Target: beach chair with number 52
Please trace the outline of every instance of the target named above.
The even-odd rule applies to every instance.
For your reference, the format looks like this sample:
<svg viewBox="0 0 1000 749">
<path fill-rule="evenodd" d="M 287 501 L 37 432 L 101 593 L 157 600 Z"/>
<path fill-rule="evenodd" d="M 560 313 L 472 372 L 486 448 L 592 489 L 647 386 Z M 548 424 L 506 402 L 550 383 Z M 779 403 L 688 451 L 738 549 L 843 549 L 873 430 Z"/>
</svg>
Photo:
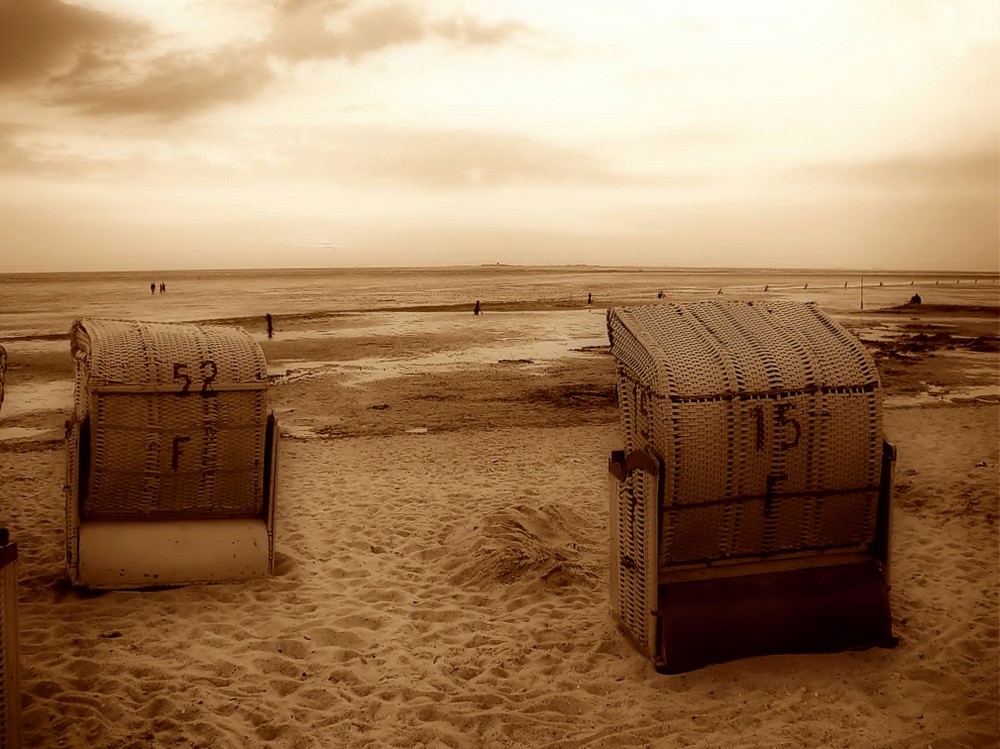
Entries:
<svg viewBox="0 0 1000 749">
<path fill-rule="evenodd" d="M 137 588 L 195 583 L 230 582 L 268 576 L 273 570 L 276 469 L 279 431 L 268 401 L 266 360 L 258 343 L 241 328 L 118 320 L 80 319 L 73 324 L 70 346 L 75 363 L 75 410 L 67 426 L 66 565 L 72 583 L 91 588 Z"/>
</svg>

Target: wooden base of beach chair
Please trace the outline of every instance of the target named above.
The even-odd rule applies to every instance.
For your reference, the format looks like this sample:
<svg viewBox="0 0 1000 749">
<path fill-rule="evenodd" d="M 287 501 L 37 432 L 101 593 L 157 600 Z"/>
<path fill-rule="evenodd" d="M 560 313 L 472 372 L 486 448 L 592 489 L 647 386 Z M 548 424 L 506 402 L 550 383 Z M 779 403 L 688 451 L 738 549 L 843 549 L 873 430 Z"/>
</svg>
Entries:
<svg viewBox="0 0 1000 749">
<path fill-rule="evenodd" d="M 79 585 L 94 588 L 133 588 L 201 583 L 235 582 L 267 577 L 270 570 L 268 530 L 263 519 L 202 519 L 194 521 L 94 521 L 82 523 L 79 530 Z"/>
<path fill-rule="evenodd" d="M 21 745 L 21 704 L 20 665 L 17 609 L 18 603 L 18 586 L 17 567 L 18 549 L 16 544 L 0 545 L 0 746 L 4 749 L 18 749 Z"/>
<path fill-rule="evenodd" d="M 872 561 L 866 563 L 819 567 L 771 573 L 682 582 L 659 586 L 659 629 L 654 664 L 661 673 L 678 673 L 725 661 L 765 654 L 830 652 L 894 645 L 888 587 L 878 564 Z"/>
</svg>

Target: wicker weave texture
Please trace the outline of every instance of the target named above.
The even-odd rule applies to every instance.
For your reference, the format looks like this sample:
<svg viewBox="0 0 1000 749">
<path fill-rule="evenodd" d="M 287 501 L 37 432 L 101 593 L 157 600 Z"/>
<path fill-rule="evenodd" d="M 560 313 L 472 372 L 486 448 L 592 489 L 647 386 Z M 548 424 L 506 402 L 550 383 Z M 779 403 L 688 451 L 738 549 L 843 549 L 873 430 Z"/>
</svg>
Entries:
<svg viewBox="0 0 1000 749">
<path fill-rule="evenodd" d="M 646 625 L 651 607 L 656 602 L 647 600 L 647 570 L 642 561 L 646 559 L 649 553 L 646 547 L 647 525 L 655 520 L 646 516 L 646 509 L 641 502 L 631 502 L 632 497 L 641 497 L 645 486 L 654 483 L 648 473 L 639 470 L 631 472 L 625 482 L 617 485 L 614 511 L 619 547 L 611 552 L 616 555 L 617 589 L 615 597 L 615 613 L 624 627 L 631 633 L 644 652 L 652 652 L 654 644 L 649 639 Z"/>
<path fill-rule="evenodd" d="M 664 468 L 659 553 L 660 567 L 741 557 L 760 557 L 778 553 L 837 548 L 859 548 L 871 542 L 880 475 L 882 434 L 880 381 L 873 361 L 861 342 L 813 305 L 789 302 L 761 303 L 702 302 L 612 309 L 608 312 L 609 337 L 617 365 L 619 405 L 626 450 L 649 449 L 663 458 Z"/>
<path fill-rule="evenodd" d="M 241 329 L 217 326 L 88 319 L 74 322 L 70 344 L 76 365 L 75 410 L 78 422 L 85 425 L 87 479 L 79 513 L 84 520 L 154 518 L 255 517 L 261 514 L 264 496 L 263 469 L 267 399 L 266 361 L 259 345 Z"/>
</svg>

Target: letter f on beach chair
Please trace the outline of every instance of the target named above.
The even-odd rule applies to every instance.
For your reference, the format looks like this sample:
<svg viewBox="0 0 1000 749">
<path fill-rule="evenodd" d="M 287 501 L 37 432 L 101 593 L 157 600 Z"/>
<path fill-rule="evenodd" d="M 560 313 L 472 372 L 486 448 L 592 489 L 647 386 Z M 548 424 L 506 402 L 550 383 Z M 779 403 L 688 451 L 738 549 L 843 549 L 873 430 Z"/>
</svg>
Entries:
<svg viewBox="0 0 1000 749">
<path fill-rule="evenodd" d="M 205 582 L 230 582 L 266 576 L 273 572 L 275 493 L 279 429 L 268 407 L 266 362 L 260 346 L 242 329 L 217 326 L 88 319 L 75 322 L 70 337 L 76 372 L 74 414 L 67 431 L 66 565 L 72 583 L 92 588 L 135 588 Z"/>
</svg>

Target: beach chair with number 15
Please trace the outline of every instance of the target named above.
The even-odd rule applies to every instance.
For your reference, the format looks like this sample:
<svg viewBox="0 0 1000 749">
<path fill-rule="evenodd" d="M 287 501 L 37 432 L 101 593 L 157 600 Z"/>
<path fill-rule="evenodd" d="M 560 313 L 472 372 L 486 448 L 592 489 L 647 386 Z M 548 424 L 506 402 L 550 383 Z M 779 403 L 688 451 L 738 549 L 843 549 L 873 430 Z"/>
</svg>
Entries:
<svg viewBox="0 0 1000 749">
<path fill-rule="evenodd" d="M 725 660 L 759 654 L 828 651 L 893 644 L 889 598 L 889 529 L 895 449 L 883 439 L 881 382 L 873 361 L 863 344 L 814 305 L 789 302 L 702 302 L 609 309 L 608 331 L 617 370 L 617 392 L 625 446 L 609 460 L 611 607 L 618 624 L 661 671 L 678 672 Z"/>
</svg>

